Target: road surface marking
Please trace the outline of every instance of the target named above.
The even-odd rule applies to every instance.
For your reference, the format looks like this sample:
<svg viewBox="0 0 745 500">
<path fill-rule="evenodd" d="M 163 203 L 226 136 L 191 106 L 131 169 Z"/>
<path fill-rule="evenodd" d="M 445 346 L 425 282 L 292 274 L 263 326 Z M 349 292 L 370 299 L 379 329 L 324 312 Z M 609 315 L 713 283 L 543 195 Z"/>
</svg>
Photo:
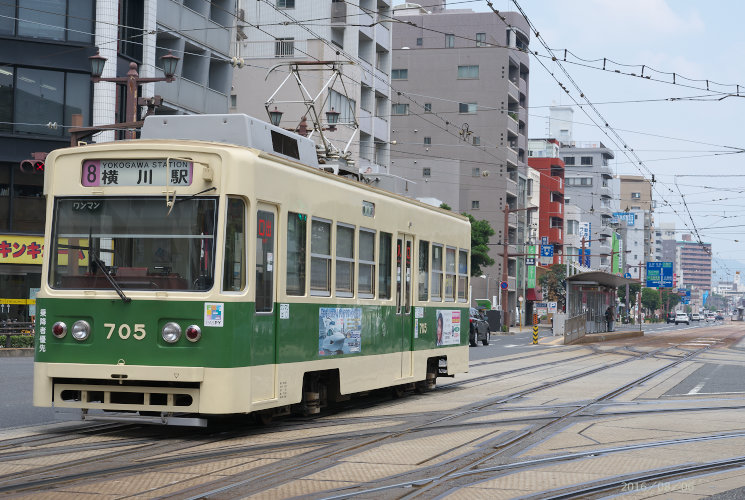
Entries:
<svg viewBox="0 0 745 500">
<path fill-rule="evenodd" d="M 703 387 L 705 383 L 704 381 L 696 386 L 690 391 L 686 394 L 689 395 L 694 395 L 699 393 L 699 392 Z"/>
</svg>

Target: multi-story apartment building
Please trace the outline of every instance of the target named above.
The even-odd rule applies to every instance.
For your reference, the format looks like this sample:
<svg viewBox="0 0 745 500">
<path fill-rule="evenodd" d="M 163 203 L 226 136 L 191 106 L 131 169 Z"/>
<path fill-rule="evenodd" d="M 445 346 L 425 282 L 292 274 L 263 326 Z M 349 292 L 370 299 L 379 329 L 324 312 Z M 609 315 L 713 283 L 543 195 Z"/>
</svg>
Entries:
<svg viewBox="0 0 745 500">
<path fill-rule="evenodd" d="M 635 227 L 636 232 L 642 231 L 644 244 L 643 251 L 645 257 L 650 261 L 654 260 L 654 256 L 656 244 L 656 234 L 654 228 L 654 213 L 655 203 L 653 199 L 651 182 L 642 176 L 622 175 L 618 176 L 620 188 L 620 210 L 626 212 L 634 211 L 637 215 Z"/>
<path fill-rule="evenodd" d="M 528 165 L 541 174 L 539 222 L 538 241 L 546 241 L 553 246 L 553 263 L 563 263 L 564 241 L 564 176 L 565 170 L 563 161 L 559 157 L 559 142 L 555 139 L 530 139 L 528 143 L 529 154 Z"/>
<path fill-rule="evenodd" d="M 108 58 L 102 76 L 106 78 L 126 76 L 131 62 L 137 62 L 139 77 L 163 77 L 162 57 L 170 53 L 179 58 L 175 81 L 144 84 L 140 93 L 144 98 L 159 94 L 163 99 L 163 104 L 156 112 L 160 114 L 184 114 L 227 113 L 232 80 L 231 53 L 236 31 L 236 0 L 216 0 L 208 3 L 198 0 L 98 0 L 95 16 L 97 29 L 95 43 L 101 56 Z M 93 110 L 93 125 L 103 125 L 125 121 L 126 89 L 109 82 L 95 83 Z M 97 142 L 114 139 L 114 133 L 107 132 L 97 135 Z"/>
<path fill-rule="evenodd" d="M 666 223 L 664 222 L 657 225 L 655 229 L 654 246 L 654 261 L 673 262 L 675 261 L 676 244 L 676 228 L 675 223 Z"/>
<path fill-rule="evenodd" d="M 703 306 L 703 295 L 711 290 L 712 266 L 712 255 L 710 243 L 701 243 L 693 241 L 690 234 L 684 234 L 681 241 L 677 241 L 677 261 L 678 265 L 677 270 L 678 286 L 682 288 L 686 288 L 691 290 L 691 300 L 693 305 Z"/>
<path fill-rule="evenodd" d="M 241 13 L 247 24 L 239 30 L 238 55 L 247 65 L 234 73 L 232 111 L 267 119 L 266 101 L 277 91 L 269 110 L 282 112 L 280 126 L 295 129 L 308 110 L 303 101 L 315 100 L 314 107 L 320 118 L 319 126 L 327 128 L 326 112 L 338 113 L 339 126 L 324 133 L 338 149 L 349 152 L 356 171 L 368 174 L 387 174 L 389 165 L 390 135 L 391 26 L 393 22 L 390 0 L 355 0 L 344 2 L 332 0 L 253 2 L 241 0 Z M 286 84 L 281 85 L 294 66 L 307 93 L 302 93 L 293 76 Z M 332 82 L 332 62 L 342 75 Z M 308 127 L 313 128 L 309 116 Z M 319 23 L 318 18 L 329 19 Z"/>
<path fill-rule="evenodd" d="M 528 45 L 530 29 L 524 18 L 516 13 L 486 14 L 463 10 L 449 11 L 435 4 L 431 12 L 418 8 L 396 10 L 397 23 L 393 25 L 392 138 L 396 143 L 391 164 L 391 172 L 408 180 L 405 187 L 409 196 L 438 198 L 460 212 L 468 212 L 478 219 L 488 220 L 495 231 L 491 255 L 497 262 L 485 270 L 492 290 L 502 280 L 503 242 L 509 242 L 509 254 L 524 254 L 524 242 L 518 232 L 518 211 L 509 213 L 507 234 L 504 234 L 505 207 L 524 209 L 518 198 L 518 171 L 525 172 L 527 156 L 529 65 Z M 509 257 L 508 264 L 509 309 L 514 312 L 517 302 L 517 258 Z M 475 279 L 473 283 L 473 297 L 485 297 L 486 281 Z"/>
<path fill-rule="evenodd" d="M 560 154 L 565 166 L 565 193 L 582 211 L 582 230 L 585 241 L 585 251 L 590 253 L 589 266 L 594 269 L 605 268 L 610 269 L 611 260 L 613 227 L 613 200 L 615 196 L 610 181 L 613 175 L 608 161 L 614 158 L 613 151 L 600 143 L 570 143 L 561 145 Z"/>
<path fill-rule="evenodd" d="M 16 302 L 0 311 L 0 319 L 28 319 L 29 308 L 16 299 L 30 299 L 40 282 L 41 253 L 37 251 L 42 243 L 45 220 L 45 201 L 43 195 L 43 171 L 29 172 L 21 169 L 20 162 L 32 158 L 32 153 L 45 153 L 70 145 L 70 127 L 112 124 L 125 121 L 126 89 L 113 83 L 91 84 L 91 57 L 98 52 L 107 59 L 102 77 L 125 77 L 131 62 L 137 63 L 141 77 L 162 76 L 160 57 L 171 50 L 179 59 L 175 82 L 144 85 L 139 95 L 149 97 L 158 92 L 165 98 L 165 106 L 158 111 L 170 113 L 227 112 L 230 84 L 229 54 L 234 36 L 235 9 L 233 0 L 206 2 L 199 0 L 64 0 L 40 2 L 6 0 L 0 6 L 0 288 L 3 298 Z M 94 139 L 99 142 L 113 139 L 115 134 L 107 131 Z"/>
</svg>

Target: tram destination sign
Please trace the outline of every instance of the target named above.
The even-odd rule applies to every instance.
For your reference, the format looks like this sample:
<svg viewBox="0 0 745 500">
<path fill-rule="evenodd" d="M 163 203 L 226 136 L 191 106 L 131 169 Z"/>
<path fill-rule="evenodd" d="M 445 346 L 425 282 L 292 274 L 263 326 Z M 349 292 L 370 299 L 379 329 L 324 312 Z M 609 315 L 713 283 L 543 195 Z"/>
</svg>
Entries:
<svg viewBox="0 0 745 500">
<path fill-rule="evenodd" d="M 171 159 L 168 166 L 166 159 L 114 159 L 110 160 L 85 160 L 82 165 L 81 179 L 83 186 L 89 187 L 110 186 L 165 186 L 167 179 L 170 186 L 188 186 L 192 184 L 193 174 L 193 162 L 182 160 Z"/>
</svg>

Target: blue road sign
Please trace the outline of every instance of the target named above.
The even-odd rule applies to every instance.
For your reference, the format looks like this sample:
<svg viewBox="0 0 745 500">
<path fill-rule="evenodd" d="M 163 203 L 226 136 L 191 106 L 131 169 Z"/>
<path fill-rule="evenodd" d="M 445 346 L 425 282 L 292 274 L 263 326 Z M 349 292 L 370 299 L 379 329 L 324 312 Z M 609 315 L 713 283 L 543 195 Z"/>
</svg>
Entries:
<svg viewBox="0 0 745 500">
<path fill-rule="evenodd" d="M 647 262 L 646 277 L 647 282 L 646 286 L 652 288 L 658 288 L 662 287 L 667 288 L 672 288 L 673 284 L 673 262 Z"/>
<path fill-rule="evenodd" d="M 500 284 L 500 288 L 503 290 L 506 290 L 508 287 L 508 282 L 504 281 L 503 280 Z"/>
<path fill-rule="evenodd" d="M 548 243 L 548 237 L 546 236 L 542 236 L 541 239 L 541 244 L 543 245 L 547 245 Z"/>
<path fill-rule="evenodd" d="M 553 245 L 541 245 L 541 257 L 553 257 L 554 253 L 554 250 Z"/>
<path fill-rule="evenodd" d="M 624 277 L 628 279 L 629 279 L 633 278 L 631 277 L 631 273 L 628 273 L 628 272 L 624 274 Z"/>
</svg>

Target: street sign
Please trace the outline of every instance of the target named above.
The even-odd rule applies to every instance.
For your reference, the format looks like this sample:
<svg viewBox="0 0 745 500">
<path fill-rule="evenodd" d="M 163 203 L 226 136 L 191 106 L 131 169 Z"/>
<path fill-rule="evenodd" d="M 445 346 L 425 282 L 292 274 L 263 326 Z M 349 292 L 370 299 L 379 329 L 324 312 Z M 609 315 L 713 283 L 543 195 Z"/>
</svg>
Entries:
<svg viewBox="0 0 745 500">
<path fill-rule="evenodd" d="M 548 310 L 548 304 L 545 302 L 537 302 L 535 303 L 534 304 L 534 308 L 535 312 L 539 315 L 543 315 L 547 314 Z"/>
<path fill-rule="evenodd" d="M 548 237 L 546 236 L 542 236 L 541 239 L 541 244 L 544 245 L 548 245 Z"/>
<path fill-rule="evenodd" d="M 673 262 L 647 262 L 646 271 L 646 279 L 647 283 L 646 286 L 650 288 L 661 288 L 659 287 L 669 288 L 673 287 Z"/>
<path fill-rule="evenodd" d="M 632 278 L 630 272 L 629 274 L 628 272 L 624 274 L 624 277 L 628 279 L 631 279 Z"/>
<path fill-rule="evenodd" d="M 553 245 L 542 244 L 541 247 L 541 257 L 553 257 L 554 255 L 554 250 Z"/>
<path fill-rule="evenodd" d="M 556 313 L 557 311 L 557 301 L 547 302 L 548 308 L 548 313 Z"/>
<path fill-rule="evenodd" d="M 535 263 L 535 258 L 526 258 L 525 260 L 525 264 L 528 266 L 535 266 L 536 262 Z"/>
<path fill-rule="evenodd" d="M 508 288 L 508 282 L 504 281 L 503 280 L 500 284 L 500 288 L 503 290 L 509 289 Z"/>
</svg>

